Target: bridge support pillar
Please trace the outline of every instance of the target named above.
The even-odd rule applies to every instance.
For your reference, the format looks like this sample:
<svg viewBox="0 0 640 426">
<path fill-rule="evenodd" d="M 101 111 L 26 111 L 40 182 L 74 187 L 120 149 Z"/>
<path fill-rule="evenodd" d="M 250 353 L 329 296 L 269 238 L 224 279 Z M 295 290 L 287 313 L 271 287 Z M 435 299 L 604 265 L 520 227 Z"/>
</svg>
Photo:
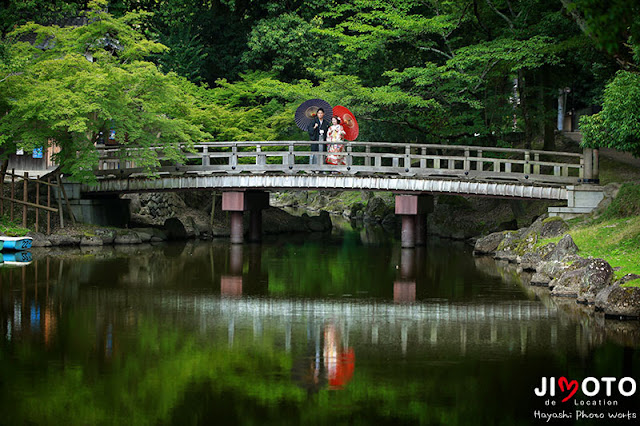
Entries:
<svg viewBox="0 0 640 426">
<path fill-rule="evenodd" d="M 260 241 L 261 237 L 262 221 L 262 209 L 269 207 L 269 193 L 262 191 L 251 192 L 237 191 L 229 191 L 223 192 L 222 203 L 222 210 L 227 211 L 231 213 L 231 244 L 242 244 L 244 240 L 243 214 L 246 210 L 251 212 L 249 233 L 249 240 L 255 242 Z"/>
<path fill-rule="evenodd" d="M 402 222 L 401 233 L 401 244 L 402 248 L 411 248 L 415 247 L 416 239 L 416 215 L 402 215 L 401 218 Z"/>
<path fill-rule="evenodd" d="M 395 214 L 402 216 L 402 224 L 401 243 L 403 248 L 412 248 L 418 245 L 422 245 L 426 244 L 426 214 L 433 211 L 433 196 L 427 195 L 418 195 L 398 194 L 395 198 Z"/>
<path fill-rule="evenodd" d="M 416 229 L 415 244 L 417 246 L 425 246 L 426 244 L 427 231 L 426 218 L 426 213 L 416 215 L 416 219 L 415 228 Z"/>
<path fill-rule="evenodd" d="M 250 216 L 249 242 L 260 242 L 262 235 L 262 210 L 252 210 Z"/>
</svg>

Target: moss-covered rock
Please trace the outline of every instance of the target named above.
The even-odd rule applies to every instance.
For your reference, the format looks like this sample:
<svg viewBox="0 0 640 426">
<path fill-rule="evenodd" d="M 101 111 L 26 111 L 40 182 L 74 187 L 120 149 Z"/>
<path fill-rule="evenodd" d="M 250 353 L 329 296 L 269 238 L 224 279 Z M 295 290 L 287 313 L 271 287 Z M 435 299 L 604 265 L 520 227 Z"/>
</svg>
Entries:
<svg viewBox="0 0 640 426">
<path fill-rule="evenodd" d="M 558 217 L 550 217 L 542 220 L 542 226 L 540 230 L 540 238 L 551 238 L 559 236 L 565 234 L 569 230 L 569 226 L 562 218 Z"/>
<path fill-rule="evenodd" d="M 624 287 L 619 284 L 615 284 L 605 292 L 598 295 L 598 308 L 604 311 L 605 315 L 609 317 L 624 319 L 640 318 L 640 288 L 636 287 Z"/>
<path fill-rule="evenodd" d="M 496 232 L 480 238 L 475 242 L 474 247 L 474 254 L 494 254 L 506 236 L 504 232 Z"/>
<path fill-rule="evenodd" d="M 610 286 L 614 275 L 614 272 L 609 263 L 602 259 L 590 259 L 589 264 L 586 268 L 584 273 L 582 286 L 578 298 L 578 303 L 590 304 L 594 304 L 596 295 L 605 288 Z"/>
</svg>

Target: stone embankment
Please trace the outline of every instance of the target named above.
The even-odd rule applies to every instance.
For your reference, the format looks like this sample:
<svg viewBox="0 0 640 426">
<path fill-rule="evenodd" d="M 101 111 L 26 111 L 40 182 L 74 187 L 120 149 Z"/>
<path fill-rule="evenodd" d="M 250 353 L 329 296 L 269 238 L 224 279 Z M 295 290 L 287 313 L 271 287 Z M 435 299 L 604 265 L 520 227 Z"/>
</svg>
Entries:
<svg viewBox="0 0 640 426">
<path fill-rule="evenodd" d="M 548 287 L 552 296 L 560 298 L 575 298 L 577 303 L 592 307 L 597 311 L 603 311 L 606 318 L 631 319 L 640 318 L 640 288 L 623 286 L 627 282 L 640 278 L 640 276 L 630 274 L 616 280 L 613 267 L 603 259 L 580 257 L 578 248 L 571 237 L 567 232 L 569 227 L 562 219 L 541 217 L 529 227 L 513 231 L 497 232 L 478 239 L 475 244 L 474 255 L 487 255 L 516 264 L 524 271 L 533 272 L 530 285 Z M 558 243 L 543 243 L 542 239 L 562 236 Z"/>
<path fill-rule="evenodd" d="M 544 213 L 553 203 L 542 201 L 505 200 L 488 198 L 442 194 L 434 196 L 434 211 L 427 217 L 428 234 L 455 240 L 465 240 L 492 232 L 517 229 L 519 225 L 529 224 L 538 216 Z M 393 193 L 363 191 L 353 192 L 309 191 L 307 192 L 285 192 L 272 194 L 271 204 L 275 206 L 301 208 L 311 211 L 325 210 L 334 215 L 340 215 L 352 221 L 361 222 L 365 225 L 378 224 L 390 230 L 400 223 L 394 212 L 395 198 Z"/>
<path fill-rule="evenodd" d="M 83 225 L 69 226 L 50 235 L 32 232 L 27 235 L 33 237 L 33 247 L 75 246 L 128 245 L 146 243 L 156 243 L 170 240 L 205 239 L 230 236 L 230 224 L 228 215 L 220 209 L 220 196 L 216 200 L 210 194 L 186 194 L 181 197 L 171 193 L 153 193 L 131 196 L 131 220 L 128 229 L 110 228 Z M 263 211 L 263 233 L 268 234 L 329 232 L 332 228 L 332 222 L 328 212 L 322 211 L 317 215 L 294 216 L 278 208 L 270 208 Z M 249 227 L 249 213 L 244 215 L 246 232 Z M 218 205 L 211 209 L 214 202 Z M 212 209 L 214 213 L 212 221 L 211 214 Z"/>
</svg>

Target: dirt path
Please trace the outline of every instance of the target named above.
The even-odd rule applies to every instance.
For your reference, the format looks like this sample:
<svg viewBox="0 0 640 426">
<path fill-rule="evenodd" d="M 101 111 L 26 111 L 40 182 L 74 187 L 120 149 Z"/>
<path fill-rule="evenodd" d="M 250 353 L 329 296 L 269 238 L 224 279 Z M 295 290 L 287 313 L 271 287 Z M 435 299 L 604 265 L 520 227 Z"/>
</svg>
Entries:
<svg viewBox="0 0 640 426">
<path fill-rule="evenodd" d="M 614 161 L 630 165 L 636 167 L 640 167 L 640 158 L 636 158 L 628 152 L 624 152 L 620 151 L 610 148 L 599 148 L 599 155 L 606 157 Z M 582 139 L 582 134 L 579 132 L 563 132 L 564 136 L 578 143 L 580 143 Z"/>
<path fill-rule="evenodd" d="M 606 157 L 618 162 L 623 163 L 640 168 L 640 158 L 633 157 L 630 153 L 624 152 L 609 148 L 601 148 L 598 155 Z"/>
</svg>

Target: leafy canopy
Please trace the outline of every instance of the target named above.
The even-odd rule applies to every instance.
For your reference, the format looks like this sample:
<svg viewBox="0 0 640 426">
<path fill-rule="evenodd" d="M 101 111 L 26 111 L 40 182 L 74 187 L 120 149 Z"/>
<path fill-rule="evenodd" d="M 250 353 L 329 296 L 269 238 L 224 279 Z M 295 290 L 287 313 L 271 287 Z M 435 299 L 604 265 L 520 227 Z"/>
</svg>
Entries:
<svg viewBox="0 0 640 426">
<path fill-rule="evenodd" d="M 89 3 L 88 25 L 76 27 L 45 26 L 29 23 L 8 34 L 12 43 L 5 46 L 5 57 L 0 68 L 0 145 L 5 148 L 5 155 L 17 148 L 32 149 L 51 139 L 62 148 L 58 158 L 63 171 L 84 182 L 95 179 L 92 170 L 97 164 L 98 155 L 94 145 L 99 132 L 114 128 L 119 143 L 130 148 L 140 148 L 128 154 L 128 159 L 149 171 L 159 164 L 158 154 L 166 155 L 168 161 L 180 161 L 183 157 L 179 144 L 189 146 L 210 136 L 202 126 L 204 111 L 198 107 L 197 99 L 187 90 L 190 83 L 172 73 L 164 74 L 152 63 L 144 60 L 150 55 L 163 52 L 167 47 L 146 39 L 136 28 L 149 13 L 144 12 L 129 13 L 118 19 L 104 11 L 106 0 L 95 0 Z M 157 151 L 150 147 L 161 147 Z"/>
</svg>

